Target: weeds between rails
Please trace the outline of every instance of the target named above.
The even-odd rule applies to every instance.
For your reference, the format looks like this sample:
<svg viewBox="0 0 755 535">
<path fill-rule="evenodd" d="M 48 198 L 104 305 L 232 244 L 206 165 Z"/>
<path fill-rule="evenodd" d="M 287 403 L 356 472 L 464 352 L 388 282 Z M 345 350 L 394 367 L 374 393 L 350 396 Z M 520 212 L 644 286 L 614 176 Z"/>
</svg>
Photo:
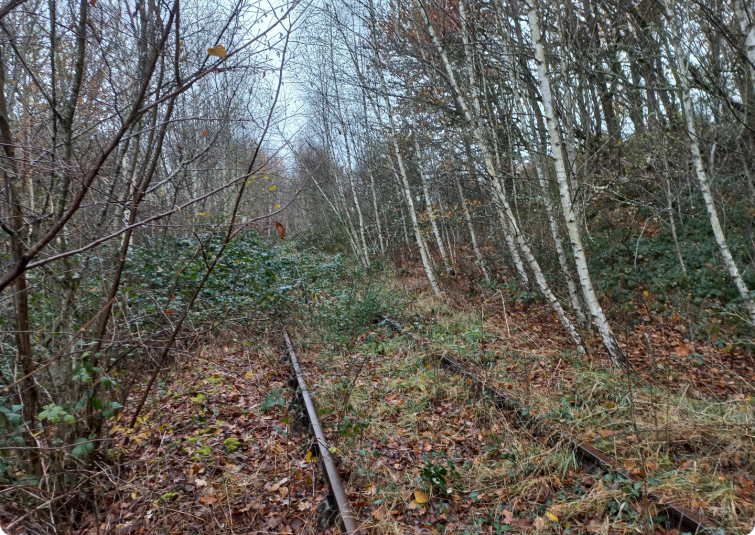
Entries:
<svg viewBox="0 0 755 535">
<path fill-rule="evenodd" d="M 438 359 L 441 366 L 466 378 L 479 390 L 490 397 L 493 402 L 515 425 L 528 428 L 538 437 L 547 437 L 547 440 L 554 443 L 563 442 L 571 447 L 582 467 L 592 472 L 608 471 L 618 474 L 634 486 L 639 485 L 638 491 L 642 489 L 644 479 L 624 469 L 624 465 L 615 458 L 562 430 L 557 429 L 540 418 L 522 414 L 521 405 L 516 399 L 490 384 L 464 365 L 444 352 Z M 678 504 L 678 500 L 664 493 L 648 491 L 643 493 L 643 497 L 654 502 L 665 510 L 674 523 L 676 529 L 697 533 L 719 529 L 712 522 L 688 508 Z M 395 331 L 412 336 L 417 341 L 422 343 L 422 338 L 406 330 L 397 322 L 387 316 L 382 317 Z"/>
</svg>

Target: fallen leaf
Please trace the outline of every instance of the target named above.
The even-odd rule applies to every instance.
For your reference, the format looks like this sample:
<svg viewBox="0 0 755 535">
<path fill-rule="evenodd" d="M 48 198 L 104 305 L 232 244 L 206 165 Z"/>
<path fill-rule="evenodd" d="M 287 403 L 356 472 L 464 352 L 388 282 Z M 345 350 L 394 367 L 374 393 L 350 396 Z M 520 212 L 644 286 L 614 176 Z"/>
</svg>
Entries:
<svg viewBox="0 0 755 535">
<path fill-rule="evenodd" d="M 549 511 L 548 510 L 545 514 L 547 518 L 553 522 L 558 522 L 558 516 L 553 513 Z"/>
<path fill-rule="evenodd" d="M 207 485 L 207 482 L 203 479 L 197 478 L 195 481 L 197 488 L 201 488 Z"/>
<path fill-rule="evenodd" d="M 268 519 L 264 526 L 265 531 L 271 531 L 276 528 L 280 523 L 281 525 L 282 520 L 280 517 L 276 516 L 272 517 L 273 518 Z"/>
<path fill-rule="evenodd" d="M 379 521 L 383 519 L 386 515 L 386 511 L 385 508 L 380 508 L 372 512 L 371 516 L 374 518 Z"/>
<path fill-rule="evenodd" d="M 144 524 L 143 520 L 129 525 L 118 528 L 114 531 L 115 535 L 129 535 L 136 532 L 140 531 Z"/>
<path fill-rule="evenodd" d="M 415 499 L 417 503 L 421 505 L 428 502 L 429 500 L 426 496 L 421 490 L 418 490 L 414 492 Z"/>
<path fill-rule="evenodd" d="M 285 484 L 289 479 L 290 478 L 286 477 L 276 483 L 272 486 L 271 485 L 270 490 L 271 492 L 275 492 Z"/>
<path fill-rule="evenodd" d="M 543 517 L 537 517 L 534 522 L 534 526 L 536 530 L 536 531 L 540 531 L 546 528 L 548 524 L 547 525 L 547 520 Z"/>
</svg>

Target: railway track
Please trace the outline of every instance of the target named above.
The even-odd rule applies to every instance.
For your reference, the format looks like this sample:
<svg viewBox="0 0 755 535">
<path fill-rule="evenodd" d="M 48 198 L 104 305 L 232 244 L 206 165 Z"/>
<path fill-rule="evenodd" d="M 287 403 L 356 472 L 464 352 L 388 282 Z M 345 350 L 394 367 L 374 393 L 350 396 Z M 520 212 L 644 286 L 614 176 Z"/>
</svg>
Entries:
<svg viewBox="0 0 755 535">
<path fill-rule="evenodd" d="M 547 436 L 551 442 L 561 442 L 569 445 L 583 468 L 619 474 L 628 481 L 643 483 L 643 479 L 625 469 L 623 464 L 610 455 L 537 417 L 522 416 L 519 401 L 486 381 L 464 364 L 444 353 L 439 359 L 441 365 L 450 372 L 467 378 L 476 389 L 487 394 L 493 402 L 516 426 L 529 428 L 537 436 Z M 293 372 L 290 385 L 295 391 L 294 401 L 301 415 L 299 426 L 306 429 L 313 437 L 312 453 L 318 456 L 322 471 L 331 490 L 328 500 L 335 520 L 341 523 L 343 532 L 352 535 L 364 535 L 350 505 L 322 429 L 304 377 L 289 335 L 285 332 L 284 337 Z M 711 521 L 698 513 L 682 505 L 672 496 L 656 491 L 649 491 L 644 495 L 667 513 L 675 528 L 684 533 L 723 532 Z M 418 341 L 423 342 L 419 336 L 403 329 L 401 324 L 385 316 L 386 323 L 399 332 L 410 335 Z"/>
<path fill-rule="evenodd" d="M 330 494 L 326 503 L 328 509 L 322 512 L 328 523 L 340 523 L 343 532 L 349 535 L 363 535 L 363 531 L 358 526 L 357 519 L 352 510 L 333 459 L 315 408 L 293 346 L 289 334 L 284 331 L 287 353 L 294 373 L 291 378 L 290 385 L 295 393 L 292 404 L 296 406 L 298 414 L 297 421 L 299 429 L 306 429 L 313 438 L 310 450 L 319 460 L 320 468 L 330 488 Z"/>
<path fill-rule="evenodd" d="M 443 367 L 470 380 L 477 389 L 488 394 L 497 407 L 503 411 L 515 425 L 532 429 L 536 435 L 550 437 L 550 441 L 569 444 L 574 451 L 577 458 L 584 468 L 610 471 L 620 475 L 626 479 L 635 483 L 645 480 L 627 471 L 618 460 L 606 453 L 537 417 L 522 416 L 520 410 L 522 406 L 516 399 L 490 384 L 468 367 L 445 353 L 438 359 Z M 655 503 L 666 512 L 676 528 L 682 532 L 699 533 L 717 531 L 722 532 L 714 523 L 696 512 L 679 504 L 677 499 L 664 493 L 652 491 L 646 493 L 647 498 Z M 400 333 L 408 334 L 421 343 L 425 343 L 420 337 L 410 331 L 404 330 L 400 324 L 385 315 L 384 320 Z"/>
</svg>

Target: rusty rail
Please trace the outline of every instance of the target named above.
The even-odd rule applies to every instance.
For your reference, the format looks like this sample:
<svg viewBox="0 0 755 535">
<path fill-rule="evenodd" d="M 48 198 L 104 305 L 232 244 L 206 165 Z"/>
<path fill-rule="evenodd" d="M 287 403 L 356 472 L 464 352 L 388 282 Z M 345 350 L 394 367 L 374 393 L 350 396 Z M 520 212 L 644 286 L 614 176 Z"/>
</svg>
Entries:
<svg viewBox="0 0 755 535">
<path fill-rule="evenodd" d="M 357 526 L 357 520 L 349 503 L 326 440 L 314 405 L 288 333 L 283 331 L 288 353 L 294 373 L 291 384 L 296 388 L 306 411 L 306 426 L 310 433 L 314 436 L 315 444 L 323 473 L 331 491 L 331 496 L 337 509 L 341 519 L 343 531 L 349 535 L 362 535 L 362 531 Z"/>
<path fill-rule="evenodd" d="M 604 452 L 562 430 L 557 429 L 538 418 L 529 416 L 528 418 L 519 417 L 515 423 L 542 430 L 547 428 L 553 432 L 549 434 L 556 441 L 563 441 L 568 442 L 583 463 L 598 468 L 607 469 L 619 474 L 630 481 L 639 482 L 644 480 L 627 471 L 621 463 Z M 647 497 L 665 510 L 674 523 L 675 527 L 695 534 L 718 529 L 714 524 L 696 512 L 678 504 L 674 498 L 666 494 L 654 491 L 649 491 Z M 491 385 L 458 361 L 444 353 L 440 359 L 443 366 L 471 380 L 484 392 L 488 393 L 495 404 L 505 412 L 521 414 L 515 411 L 522 406 L 518 400 L 510 396 L 503 391 Z M 396 330 L 410 335 L 416 340 L 420 341 L 420 337 L 409 331 L 403 330 L 398 322 L 384 315 L 385 320 Z"/>
</svg>

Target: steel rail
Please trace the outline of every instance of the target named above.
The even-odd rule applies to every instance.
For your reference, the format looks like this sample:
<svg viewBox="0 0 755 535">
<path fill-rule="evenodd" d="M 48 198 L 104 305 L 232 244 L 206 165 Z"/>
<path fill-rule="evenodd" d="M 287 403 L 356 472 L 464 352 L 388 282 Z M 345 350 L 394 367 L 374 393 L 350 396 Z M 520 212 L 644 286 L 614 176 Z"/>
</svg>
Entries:
<svg viewBox="0 0 755 535">
<path fill-rule="evenodd" d="M 643 482 L 644 480 L 627 471 L 621 463 L 606 453 L 560 429 L 556 429 L 544 422 L 539 418 L 529 417 L 527 421 L 528 427 L 549 428 L 554 431 L 556 440 L 562 440 L 568 442 L 582 461 L 593 466 L 609 469 L 621 475 L 632 482 Z M 713 530 L 717 527 L 694 511 L 676 503 L 674 497 L 655 491 L 649 491 L 646 496 L 667 511 L 677 528 L 684 528 L 692 533 L 699 533 L 705 530 Z M 496 405 L 502 409 L 511 411 L 521 406 L 518 401 L 497 388 L 487 383 L 458 361 L 444 354 L 441 358 L 442 365 L 472 380 L 484 391 L 488 392 Z"/>
<path fill-rule="evenodd" d="M 643 482 L 643 479 L 630 473 L 619 461 L 588 443 L 582 441 L 563 430 L 558 429 L 539 418 L 530 416 L 526 418 L 515 410 L 522 407 L 520 402 L 503 391 L 491 385 L 457 360 L 444 353 L 440 356 L 441 365 L 471 380 L 484 392 L 488 392 L 496 406 L 506 413 L 515 412 L 517 423 L 538 430 L 550 429 L 552 440 L 568 442 L 583 463 L 594 467 L 612 470 L 633 482 Z M 649 491 L 646 495 L 651 500 L 655 502 L 668 513 L 677 528 L 684 528 L 692 533 L 715 530 L 719 528 L 700 514 L 678 503 L 672 496 L 655 491 Z M 397 331 L 408 334 L 418 341 L 422 342 L 421 338 L 410 331 L 402 329 L 400 324 L 387 316 L 382 317 Z"/>
<path fill-rule="evenodd" d="M 343 524 L 343 531 L 349 535 L 362 535 L 362 531 L 357 526 L 357 520 L 351 508 L 328 445 L 313 402 L 308 389 L 306 381 L 303 375 L 288 332 L 283 331 L 288 353 L 298 386 L 308 417 L 308 429 L 315 438 L 318 453 L 325 478 L 330 488 Z"/>
</svg>

